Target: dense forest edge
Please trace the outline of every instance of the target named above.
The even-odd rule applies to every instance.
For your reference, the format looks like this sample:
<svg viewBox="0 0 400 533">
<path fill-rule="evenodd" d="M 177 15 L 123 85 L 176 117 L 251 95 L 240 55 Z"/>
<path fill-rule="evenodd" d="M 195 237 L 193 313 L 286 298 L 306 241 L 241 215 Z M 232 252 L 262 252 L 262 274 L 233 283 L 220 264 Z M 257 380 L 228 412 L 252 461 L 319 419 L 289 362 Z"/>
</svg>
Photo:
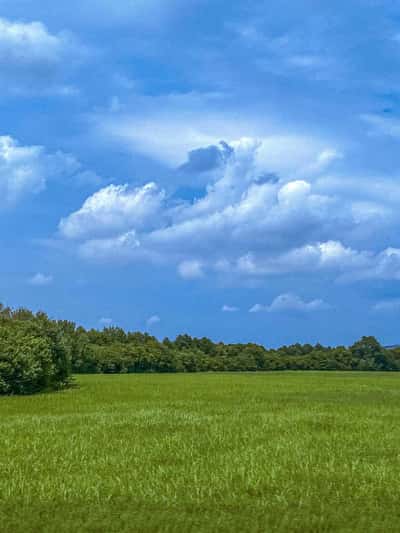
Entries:
<svg viewBox="0 0 400 533">
<path fill-rule="evenodd" d="M 274 349 L 269 349 L 253 343 L 235 344 L 216 343 L 207 338 L 194 338 L 188 335 L 179 335 L 175 340 L 165 339 L 160 341 L 147 333 L 125 331 L 118 327 L 107 327 L 102 330 L 86 329 L 68 320 L 52 320 L 43 312 L 34 313 L 26 309 L 11 309 L 0 304 L 0 394 L 31 394 L 36 392 L 61 389 L 70 385 L 72 373 L 135 373 L 156 372 L 160 373 L 193 372 L 312 370 L 400 371 L 400 347 L 385 348 L 373 337 L 363 337 L 351 346 L 324 347 L 320 344 L 295 344 Z"/>
</svg>

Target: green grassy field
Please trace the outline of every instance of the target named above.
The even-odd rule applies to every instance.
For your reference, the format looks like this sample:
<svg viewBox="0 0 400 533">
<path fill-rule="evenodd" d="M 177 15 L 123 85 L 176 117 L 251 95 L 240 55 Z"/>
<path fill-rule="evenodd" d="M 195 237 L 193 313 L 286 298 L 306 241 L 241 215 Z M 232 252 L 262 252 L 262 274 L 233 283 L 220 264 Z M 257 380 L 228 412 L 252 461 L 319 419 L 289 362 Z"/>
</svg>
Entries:
<svg viewBox="0 0 400 533">
<path fill-rule="evenodd" d="M 298 373 L 243 374 L 80 376 L 77 380 L 78 387 L 61 393 L 0 399 L 0 529 L 1 533 L 38 532 L 226 532 L 324 532 L 328 531 L 383 532 L 400 531 L 400 374 L 356 373 Z"/>
</svg>

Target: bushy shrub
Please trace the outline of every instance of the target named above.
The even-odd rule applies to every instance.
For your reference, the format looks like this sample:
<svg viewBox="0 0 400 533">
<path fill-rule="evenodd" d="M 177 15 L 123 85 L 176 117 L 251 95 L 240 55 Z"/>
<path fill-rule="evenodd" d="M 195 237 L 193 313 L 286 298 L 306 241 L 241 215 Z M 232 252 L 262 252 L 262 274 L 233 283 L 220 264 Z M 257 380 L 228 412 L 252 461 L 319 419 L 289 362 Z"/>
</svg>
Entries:
<svg viewBox="0 0 400 533">
<path fill-rule="evenodd" d="M 69 354 L 61 334 L 58 330 L 57 326 L 46 318 L 36 316 L 26 320 L 10 319 L 1 321 L 0 326 L 0 394 L 30 394 L 42 391 L 59 389 L 69 383 L 70 371 Z"/>
</svg>

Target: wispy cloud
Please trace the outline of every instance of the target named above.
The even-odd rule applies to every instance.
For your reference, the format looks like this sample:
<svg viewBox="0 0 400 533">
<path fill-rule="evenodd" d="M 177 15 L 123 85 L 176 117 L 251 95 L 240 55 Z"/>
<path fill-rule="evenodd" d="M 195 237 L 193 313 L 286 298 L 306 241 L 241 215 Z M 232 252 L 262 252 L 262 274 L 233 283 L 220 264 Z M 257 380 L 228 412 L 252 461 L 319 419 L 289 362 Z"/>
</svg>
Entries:
<svg viewBox="0 0 400 533">
<path fill-rule="evenodd" d="M 157 315 L 152 315 L 152 316 L 148 318 L 146 322 L 147 326 L 147 327 L 151 327 L 157 325 L 161 320 L 159 316 Z"/>
<path fill-rule="evenodd" d="M 48 275 L 41 273 L 37 273 L 28 279 L 29 284 L 33 286 L 37 286 L 37 287 L 50 285 L 52 284 L 54 280 L 52 275 Z"/>
<path fill-rule="evenodd" d="M 107 327 L 111 326 L 113 322 L 114 322 L 112 318 L 108 318 L 104 317 L 105 318 L 100 318 L 99 323 L 102 326 L 106 328 Z"/>
<path fill-rule="evenodd" d="M 239 307 L 227 305 L 225 305 L 227 304 L 223 305 L 221 310 L 224 312 L 230 313 L 237 312 L 240 310 Z"/>
<path fill-rule="evenodd" d="M 267 312 L 271 313 L 280 312 L 288 312 L 292 311 L 306 313 L 316 311 L 326 310 L 330 308 L 330 306 L 320 299 L 316 299 L 308 301 L 303 300 L 297 295 L 289 293 L 278 295 L 269 305 L 257 304 L 250 308 L 249 312 L 252 313 Z"/>
<path fill-rule="evenodd" d="M 198 279 L 203 277 L 204 275 L 203 267 L 201 262 L 197 260 L 187 260 L 182 262 L 178 266 L 178 271 L 180 276 L 184 279 Z"/>
<path fill-rule="evenodd" d="M 374 135 L 381 135 L 395 138 L 396 139 L 400 138 L 400 119 L 394 118 L 396 117 L 391 117 L 373 114 L 365 114 L 361 115 L 361 119 L 370 127 L 370 133 Z"/>
<path fill-rule="evenodd" d="M 36 194 L 44 190 L 51 180 L 57 180 L 66 179 L 78 185 L 90 177 L 94 178 L 94 173 L 85 172 L 80 162 L 72 155 L 58 151 L 54 153 L 48 152 L 44 146 L 28 145 L 23 145 L 10 136 L 0 136 L 0 192 L 2 199 L 2 207 L 8 207 L 13 206 L 20 200 L 26 196 Z"/>
</svg>

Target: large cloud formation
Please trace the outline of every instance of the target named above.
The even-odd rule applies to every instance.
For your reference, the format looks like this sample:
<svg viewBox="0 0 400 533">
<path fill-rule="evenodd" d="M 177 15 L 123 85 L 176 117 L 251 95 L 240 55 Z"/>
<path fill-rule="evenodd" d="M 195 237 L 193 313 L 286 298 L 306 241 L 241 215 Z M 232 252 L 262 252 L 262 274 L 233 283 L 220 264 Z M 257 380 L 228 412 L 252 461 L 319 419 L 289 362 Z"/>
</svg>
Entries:
<svg viewBox="0 0 400 533">
<path fill-rule="evenodd" d="M 218 161 L 219 171 L 214 173 L 203 197 L 190 201 L 173 202 L 153 183 L 133 189 L 127 186 L 112 186 L 102 189 L 86 200 L 80 209 L 61 221 L 60 232 L 65 239 L 76 239 L 81 254 L 94 260 L 122 258 L 133 261 L 144 258 L 175 263 L 180 275 L 187 279 L 201 278 L 208 273 L 220 273 L 246 278 L 257 278 L 294 272 L 312 272 L 323 271 L 337 279 L 346 280 L 379 278 L 388 279 L 400 279 L 400 249 L 391 241 L 398 216 L 393 199 L 373 196 L 371 182 L 365 180 L 365 191 L 354 185 L 354 194 L 349 194 L 350 180 L 346 180 L 347 187 L 344 192 L 340 179 L 325 176 L 326 167 L 334 157 L 328 149 L 321 152 L 316 160 L 309 163 L 309 179 L 301 178 L 266 179 L 260 164 L 260 155 L 265 149 L 261 140 L 246 138 L 230 143 L 229 149 L 222 143 L 212 149 L 213 161 Z M 395 190 L 397 185 L 391 182 L 382 185 Z M 221 150 L 221 158 L 214 157 L 217 149 Z M 209 155 L 211 151 L 209 147 L 205 153 Z"/>
</svg>

